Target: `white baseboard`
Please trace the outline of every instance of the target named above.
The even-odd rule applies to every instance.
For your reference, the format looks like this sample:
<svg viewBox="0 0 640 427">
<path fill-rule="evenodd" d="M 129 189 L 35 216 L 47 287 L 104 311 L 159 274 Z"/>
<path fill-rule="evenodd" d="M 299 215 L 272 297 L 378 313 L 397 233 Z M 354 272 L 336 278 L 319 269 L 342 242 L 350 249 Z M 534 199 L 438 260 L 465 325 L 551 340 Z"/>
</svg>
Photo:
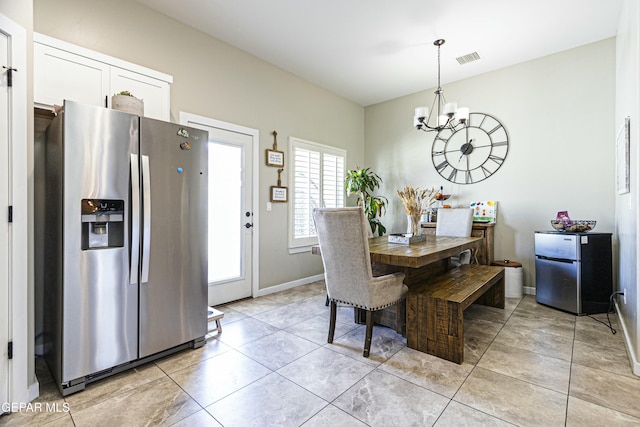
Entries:
<svg viewBox="0 0 640 427">
<path fill-rule="evenodd" d="M 39 397 L 39 383 L 36 379 L 36 382 L 32 384 L 28 387 L 28 397 L 30 403 L 32 401 Z"/>
<path fill-rule="evenodd" d="M 536 295 L 536 288 L 534 287 L 524 286 L 523 289 L 525 295 Z"/>
<path fill-rule="evenodd" d="M 259 289 L 254 297 L 265 296 L 274 293 L 304 285 L 318 281 L 324 279 L 324 274 L 320 274 L 318 275 L 312 276 L 285 283 L 278 285 L 262 289 Z"/>
<path fill-rule="evenodd" d="M 630 359 L 631 366 L 633 374 L 640 377 L 640 364 L 638 361 L 637 356 L 633 348 L 624 319 L 625 318 L 621 316 L 617 316 L 623 331 L 625 346 Z M 617 300 L 614 300 L 615 307 L 617 313 L 620 313 L 618 302 Z"/>
</svg>

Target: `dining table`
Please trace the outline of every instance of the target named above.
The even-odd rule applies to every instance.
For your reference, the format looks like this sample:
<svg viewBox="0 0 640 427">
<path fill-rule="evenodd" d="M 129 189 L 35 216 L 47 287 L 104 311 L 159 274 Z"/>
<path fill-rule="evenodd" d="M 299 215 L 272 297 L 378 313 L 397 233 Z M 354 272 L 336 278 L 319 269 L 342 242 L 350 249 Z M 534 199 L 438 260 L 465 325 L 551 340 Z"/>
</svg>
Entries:
<svg viewBox="0 0 640 427">
<path fill-rule="evenodd" d="M 483 246 L 484 237 L 456 237 L 427 235 L 425 241 L 408 244 L 389 243 L 387 236 L 369 238 L 369 250 L 374 276 L 400 271 L 405 274 L 405 284 L 410 287 L 451 269 L 450 258 L 468 249 L 477 251 Z"/>
<path fill-rule="evenodd" d="M 468 249 L 478 251 L 484 243 L 484 237 L 458 237 L 426 235 L 424 241 L 407 244 L 402 244 L 389 242 L 388 236 L 373 237 L 368 240 L 373 276 L 379 276 L 396 272 L 401 272 L 405 274 L 404 284 L 411 288 L 451 270 L 450 258 Z M 373 318 L 375 323 L 395 329 L 399 333 L 405 334 L 404 310 L 398 312 L 398 304 L 375 312 Z M 358 323 L 364 323 L 364 311 L 355 308 L 354 313 L 354 320 Z M 319 246 L 312 246 L 312 254 L 321 255 Z"/>
</svg>

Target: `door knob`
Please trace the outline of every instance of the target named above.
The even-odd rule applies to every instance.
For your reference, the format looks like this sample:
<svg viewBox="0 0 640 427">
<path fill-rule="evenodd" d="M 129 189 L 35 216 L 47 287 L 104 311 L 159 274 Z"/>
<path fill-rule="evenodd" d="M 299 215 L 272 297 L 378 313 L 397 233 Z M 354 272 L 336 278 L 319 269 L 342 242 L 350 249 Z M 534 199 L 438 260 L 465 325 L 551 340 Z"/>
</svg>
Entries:
<svg viewBox="0 0 640 427">
<path fill-rule="evenodd" d="M 247 229 L 253 227 L 253 224 L 251 223 L 246 223 L 245 226 Z"/>
</svg>

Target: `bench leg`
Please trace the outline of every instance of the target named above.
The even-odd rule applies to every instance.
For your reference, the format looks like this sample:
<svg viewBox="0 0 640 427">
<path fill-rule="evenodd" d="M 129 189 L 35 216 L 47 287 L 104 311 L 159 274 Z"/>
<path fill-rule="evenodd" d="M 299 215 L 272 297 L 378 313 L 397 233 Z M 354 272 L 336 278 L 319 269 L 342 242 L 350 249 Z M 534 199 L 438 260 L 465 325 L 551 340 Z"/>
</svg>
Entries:
<svg viewBox="0 0 640 427">
<path fill-rule="evenodd" d="M 427 296 L 427 312 L 430 318 L 427 324 L 427 335 L 426 344 L 426 349 L 420 350 L 432 355 L 460 364 L 464 361 L 464 339 L 463 310 L 460 304 Z"/>
<path fill-rule="evenodd" d="M 504 275 L 480 297 L 474 302 L 481 305 L 482 305 L 504 309 L 505 305 L 505 280 Z"/>
</svg>

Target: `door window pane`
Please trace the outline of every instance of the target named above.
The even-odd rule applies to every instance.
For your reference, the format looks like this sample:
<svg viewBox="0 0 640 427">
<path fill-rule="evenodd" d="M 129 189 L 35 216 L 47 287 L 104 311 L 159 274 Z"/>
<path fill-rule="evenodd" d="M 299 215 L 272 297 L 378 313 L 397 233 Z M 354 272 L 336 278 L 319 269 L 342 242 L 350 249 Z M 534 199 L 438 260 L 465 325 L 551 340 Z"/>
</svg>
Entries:
<svg viewBox="0 0 640 427">
<path fill-rule="evenodd" d="M 242 168 L 242 147 L 210 142 L 208 151 L 209 161 L 209 192 L 208 213 L 209 217 L 208 230 L 209 235 L 208 278 L 209 283 L 225 281 L 238 278 L 244 275 L 241 268 L 242 246 L 242 233 L 244 220 L 250 222 L 251 218 L 245 218 L 241 208 L 242 195 L 243 191 L 241 178 Z"/>
</svg>

